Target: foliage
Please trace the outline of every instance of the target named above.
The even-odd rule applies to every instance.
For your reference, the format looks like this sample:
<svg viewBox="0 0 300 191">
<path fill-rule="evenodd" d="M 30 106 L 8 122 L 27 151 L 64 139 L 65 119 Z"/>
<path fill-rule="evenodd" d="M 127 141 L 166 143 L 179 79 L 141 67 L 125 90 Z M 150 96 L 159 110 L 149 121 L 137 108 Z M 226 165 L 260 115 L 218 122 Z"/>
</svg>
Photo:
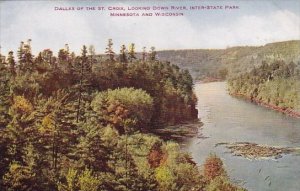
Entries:
<svg viewBox="0 0 300 191">
<path fill-rule="evenodd" d="M 170 190 L 177 191 L 202 190 L 207 184 L 204 180 L 202 173 L 192 160 L 190 155 L 181 151 L 177 143 L 165 142 L 158 137 L 150 134 L 152 129 L 170 124 L 176 124 L 197 118 L 196 98 L 193 92 L 193 82 L 188 70 L 181 70 L 175 65 L 157 60 L 155 48 L 153 46 L 147 60 L 146 49 L 141 61 L 138 57 L 134 44 L 130 45 L 128 56 L 124 47 L 121 53 L 122 59 L 116 59 L 111 38 L 107 46 L 106 53 L 108 58 L 104 61 L 95 55 L 94 47 L 83 46 L 81 56 L 71 52 L 68 45 L 60 49 L 57 58 L 50 49 L 42 50 L 36 58 L 31 52 L 30 39 L 27 43 L 21 42 L 18 52 L 18 62 L 14 61 L 13 52 L 9 52 L 8 61 L 1 61 L 0 70 L 0 93 L 0 186 L 2 190 L 85 191 L 150 191 Z"/>
<path fill-rule="evenodd" d="M 172 173 L 172 172 L 169 168 L 165 166 L 160 166 L 162 167 L 157 168 L 155 172 L 155 176 L 158 182 L 159 182 L 160 190 L 161 191 L 165 191 L 174 190 L 176 186 L 175 183 L 175 177 Z"/>
<path fill-rule="evenodd" d="M 151 148 L 147 157 L 148 161 L 149 164 L 151 168 L 155 168 L 159 167 L 162 162 L 163 162 L 164 154 L 165 153 L 163 153 L 161 148 L 162 144 L 161 142 L 155 142 Z"/>
<path fill-rule="evenodd" d="M 205 160 L 204 167 L 204 177 L 206 180 L 207 184 L 205 190 L 208 191 L 245 191 L 245 189 L 233 184 L 229 179 L 226 174 L 225 169 L 224 169 L 222 160 L 214 154 L 212 154 Z"/>
<path fill-rule="evenodd" d="M 226 177 L 222 176 L 218 176 L 211 181 L 206 188 L 206 191 L 245 191 L 245 189 L 239 187 L 232 184 Z"/>
<path fill-rule="evenodd" d="M 250 71 L 255 67 L 259 67 L 263 61 L 267 61 L 269 63 L 279 60 L 284 60 L 288 63 L 291 62 L 298 63 L 300 60 L 300 40 L 293 40 L 291 41 L 287 41 L 271 43 L 261 46 L 245 46 L 229 47 L 225 49 L 201 49 L 179 50 L 170 50 L 158 51 L 157 54 L 160 60 L 167 60 L 175 64 L 181 68 L 189 70 L 194 79 L 199 80 L 207 78 L 215 78 L 224 80 L 233 75 L 240 74 Z"/>
<path fill-rule="evenodd" d="M 122 88 L 120 89 L 110 90 L 103 92 L 98 93 L 92 102 L 92 107 L 99 117 L 101 121 L 103 121 L 104 125 L 113 125 L 121 134 L 132 129 L 137 130 L 142 128 L 148 126 L 152 115 L 153 105 L 153 100 L 151 96 L 144 91 L 140 89 L 137 90 L 133 88 Z"/>
<path fill-rule="evenodd" d="M 300 106 L 300 95 L 299 70 L 296 64 L 292 63 L 287 64 L 282 61 L 277 61 L 270 64 L 263 62 L 261 66 L 250 71 L 250 72 L 230 78 L 228 81 L 229 89 L 229 93 L 235 95 L 241 95 L 251 99 L 257 102 L 261 102 L 275 106 L 285 109 L 299 110 Z"/>
<path fill-rule="evenodd" d="M 78 171 L 72 168 L 70 168 L 67 173 L 65 177 L 65 183 L 59 182 L 58 185 L 58 190 L 61 191 L 98 191 L 101 184 L 101 182 L 100 178 L 94 175 L 93 174 L 92 170 L 86 169 L 83 171 L 79 173 Z"/>
<path fill-rule="evenodd" d="M 3 181 L 5 186 L 10 190 L 18 191 L 19 190 L 33 190 L 36 183 L 33 180 L 36 175 L 36 174 L 33 173 L 29 167 L 20 165 L 21 164 L 15 163 L 11 163 L 13 164 L 10 164 L 9 170 L 3 177 Z"/>
<path fill-rule="evenodd" d="M 210 155 L 206 160 L 204 164 L 204 177 L 209 181 L 210 181 L 219 176 L 223 176 L 226 175 L 223 167 L 223 163 L 220 158 L 219 158 L 215 155 Z"/>
</svg>

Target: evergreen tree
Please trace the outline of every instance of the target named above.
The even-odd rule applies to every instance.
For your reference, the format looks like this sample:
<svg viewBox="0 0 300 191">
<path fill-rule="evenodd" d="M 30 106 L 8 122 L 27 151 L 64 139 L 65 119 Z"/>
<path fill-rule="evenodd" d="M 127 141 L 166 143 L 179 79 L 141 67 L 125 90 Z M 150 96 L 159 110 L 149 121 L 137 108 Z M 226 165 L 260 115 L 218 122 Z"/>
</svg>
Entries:
<svg viewBox="0 0 300 191">
<path fill-rule="evenodd" d="M 133 43 L 131 43 L 129 47 L 129 52 L 128 53 L 130 62 L 131 62 L 135 59 L 136 59 L 135 53 L 136 55 L 135 50 L 135 44 Z"/>
<path fill-rule="evenodd" d="M 70 54 L 69 49 L 69 48 L 68 44 L 66 44 L 64 49 L 60 49 L 58 53 L 58 65 L 59 67 L 64 73 L 69 75 L 69 79 L 72 79 L 74 74 L 73 73 L 74 70 L 73 67 L 75 60 L 76 56 L 74 52 Z"/>
<path fill-rule="evenodd" d="M 9 70 L 6 65 L 5 63 L 0 63 L 0 93 L 1 91 L 0 98 L 0 129 L 4 129 L 10 120 L 10 116 L 8 113 L 9 108 L 11 104 L 10 82 L 10 79 Z"/>
<path fill-rule="evenodd" d="M 40 150 L 44 150 L 41 152 L 49 159 L 45 162 L 49 163 L 48 167 L 49 169 L 49 176 L 52 176 L 52 181 L 56 181 L 59 175 L 59 173 L 62 169 L 66 168 L 70 161 L 74 158 L 73 154 L 77 143 L 78 135 L 78 128 L 76 124 L 76 113 L 72 106 L 72 100 L 73 98 L 70 94 L 63 91 L 58 91 L 55 95 L 55 97 L 49 98 L 44 104 L 39 106 L 40 115 L 39 119 L 39 129 L 41 146 Z"/>
<path fill-rule="evenodd" d="M 13 101 L 13 105 L 10 107 L 9 112 L 10 117 L 11 115 L 11 120 L 7 126 L 7 129 L 11 140 L 10 149 L 12 157 L 16 161 L 21 163 L 22 165 L 24 161 L 22 157 L 25 153 L 25 149 L 26 145 L 30 143 L 34 138 L 32 135 L 35 130 L 33 126 L 34 122 L 34 109 L 32 104 L 26 99 L 22 96 L 14 96 Z"/>
<path fill-rule="evenodd" d="M 31 72 L 35 71 L 36 67 L 34 64 L 33 60 L 33 56 L 31 52 L 31 39 L 28 39 L 27 44 L 26 44 L 22 41 L 19 48 L 18 53 L 19 64 L 20 72 L 26 73 L 25 72 L 27 71 L 31 73 Z"/>
<path fill-rule="evenodd" d="M 39 53 L 35 60 L 36 65 L 42 65 L 44 61 L 43 59 L 42 52 L 39 52 Z"/>
<path fill-rule="evenodd" d="M 98 120 L 91 120 L 91 119 L 87 121 L 89 122 L 82 124 L 84 125 L 79 126 L 80 135 L 79 139 L 78 137 L 79 142 L 77 145 L 76 151 L 76 155 L 78 158 L 78 168 L 82 168 L 86 167 L 90 169 L 92 169 L 97 172 L 107 172 L 111 170 L 109 166 L 108 167 L 108 162 L 110 151 L 104 144 L 104 141 L 102 140 L 103 130 L 102 128 L 97 121 Z"/>
<path fill-rule="evenodd" d="M 89 48 L 88 53 L 89 51 L 89 64 L 92 71 L 95 63 L 96 65 L 97 60 L 96 59 L 96 54 L 95 47 L 92 45 L 90 45 Z"/>
<path fill-rule="evenodd" d="M 4 187 L 3 183 L 3 179 L 2 178 L 4 174 L 8 171 L 10 163 L 12 160 L 9 150 L 9 146 L 11 143 L 11 141 L 9 137 L 8 133 L 6 129 L 0 129 L 0 165 L 0 188 Z"/>
<path fill-rule="evenodd" d="M 35 185 L 34 178 L 35 174 L 31 171 L 30 167 L 23 165 L 17 162 L 14 162 L 9 165 L 9 170 L 3 177 L 4 187 L 3 189 L 15 191 L 31 190 L 35 190 Z"/>
<path fill-rule="evenodd" d="M 31 51 L 31 39 L 28 39 L 27 44 L 24 45 L 24 50 L 25 50 L 24 54 L 25 66 L 25 70 L 32 72 L 36 69 L 36 66 L 34 65 L 32 52 Z"/>
<path fill-rule="evenodd" d="M 114 58 L 115 54 L 113 50 L 113 46 L 112 48 L 113 44 L 112 39 L 109 39 L 108 42 L 107 47 L 105 52 L 107 56 L 108 54 L 109 57 L 109 59 L 111 62 L 116 60 Z"/>
<path fill-rule="evenodd" d="M 41 54 L 43 62 L 47 65 L 51 67 L 53 67 L 53 52 L 49 49 L 45 49 L 44 51 L 43 49 L 42 56 Z"/>
<path fill-rule="evenodd" d="M 84 114 L 83 116 L 86 103 L 90 100 L 89 95 L 92 70 L 90 63 L 88 62 L 87 51 L 87 47 L 83 46 L 81 57 L 77 57 L 79 58 L 75 61 L 75 66 L 74 68 L 76 76 L 75 92 L 77 99 L 76 108 L 77 112 L 76 121 L 78 122 L 83 120 Z"/>
<path fill-rule="evenodd" d="M 23 68 L 25 64 L 26 60 L 25 62 L 25 56 L 24 43 L 22 40 L 21 42 L 17 53 L 19 66 L 20 70 L 23 70 Z"/>
<path fill-rule="evenodd" d="M 120 49 L 120 52 L 119 59 L 121 63 L 127 63 L 128 62 L 127 58 L 126 47 L 125 45 L 122 45 Z"/>
<path fill-rule="evenodd" d="M 150 61 L 155 61 L 156 59 L 156 53 L 157 55 L 155 48 L 156 47 L 151 47 L 149 54 L 149 57 Z"/>
<path fill-rule="evenodd" d="M 8 65 L 9 69 L 11 75 L 14 76 L 16 75 L 16 69 L 15 67 L 16 65 L 13 54 L 13 51 L 9 51 L 8 57 L 7 60 Z"/>
</svg>

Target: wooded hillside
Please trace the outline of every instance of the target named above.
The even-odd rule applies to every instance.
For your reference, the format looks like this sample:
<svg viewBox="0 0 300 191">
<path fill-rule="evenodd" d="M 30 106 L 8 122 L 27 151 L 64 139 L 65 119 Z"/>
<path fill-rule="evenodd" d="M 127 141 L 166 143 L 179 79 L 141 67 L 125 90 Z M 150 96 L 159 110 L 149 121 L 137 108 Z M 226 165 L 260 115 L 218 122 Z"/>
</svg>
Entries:
<svg viewBox="0 0 300 191">
<path fill-rule="evenodd" d="M 208 77 L 214 77 L 223 79 L 226 77 L 227 73 L 232 74 L 247 72 L 260 65 L 261 65 L 262 61 L 265 61 L 269 63 L 278 60 L 283 60 L 287 63 L 293 62 L 297 64 L 300 60 L 300 40 L 295 40 L 293 41 L 289 41 L 272 43 L 261 46 L 245 46 L 235 47 L 224 49 L 205 49 L 183 50 L 172 50 L 158 51 L 158 55 L 159 59 L 163 60 L 167 60 L 181 68 L 189 70 L 194 79 L 202 79 Z"/>
</svg>

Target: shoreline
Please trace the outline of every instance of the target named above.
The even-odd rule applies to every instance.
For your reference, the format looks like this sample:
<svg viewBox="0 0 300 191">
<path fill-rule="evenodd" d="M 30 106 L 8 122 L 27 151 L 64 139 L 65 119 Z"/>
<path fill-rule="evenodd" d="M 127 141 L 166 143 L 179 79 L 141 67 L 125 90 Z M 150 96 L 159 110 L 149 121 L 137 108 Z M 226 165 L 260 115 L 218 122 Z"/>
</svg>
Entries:
<svg viewBox="0 0 300 191">
<path fill-rule="evenodd" d="M 202 128 L 203 124 L 200 119 L 196 119 L 196 120 L 187 121 L 183 123 L 175 125 L 165 126 L 166 127 L 156 129 L 151 132 L 154 133 L 154 134 L 167 141 L 172 140 L 178 143 L 179 143 L 188 138 L 193 138 L 191 137 L 197 136 L 199 130 Z"/>
<path fill-rule="evenodd" d="M 287 115 L 291 117 L 298 118 L 300 118 L 300 112 L 298 112 L 294 110 L 290 109 L 286 109 L 275 105 L 264 102 L 255 98 L 252 98 L 248 96 L 246 96 L 242 94 L 232 93 L 230 93 L 228 94 L 234 97 L 238 97 L 247 100 L 260 106 L 262 106 L 266 108 L 270 109 L 274 111 L 278 111 L 279 112 Z"/>
<path fill-rule="evenodd" d="M 219 78 L 217 78 L 207 77 L 199 80 L 195 80 L 195 83 L 204 83 L 219 82 L 223 82 L 226 80 Z"/>
</svg>

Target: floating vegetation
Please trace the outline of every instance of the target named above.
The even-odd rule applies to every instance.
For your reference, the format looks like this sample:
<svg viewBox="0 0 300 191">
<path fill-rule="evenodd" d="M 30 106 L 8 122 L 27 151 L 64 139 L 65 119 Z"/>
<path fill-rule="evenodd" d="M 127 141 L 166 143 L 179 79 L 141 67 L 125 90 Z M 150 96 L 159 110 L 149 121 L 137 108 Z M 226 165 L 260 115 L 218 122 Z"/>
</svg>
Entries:
<svg viewBox="0 0 300 191">
<path fill-rule="evenodd" d="M 284 154 L 290 154 L 295 153 L 300 151 L 300 148 L 280 147 L 261 145 L 259 145 L 255 143 L 243 142 L 237 142 L 235 143 L 217 143 L 215 146 L 225 145 L 226 148 L 230 150 L 230 154 L 231 153 L 235 156 L 241 156 L 249 159 L 253 159 L 272 158 L 277 159 L 281 158 Z"/>
</svg>

